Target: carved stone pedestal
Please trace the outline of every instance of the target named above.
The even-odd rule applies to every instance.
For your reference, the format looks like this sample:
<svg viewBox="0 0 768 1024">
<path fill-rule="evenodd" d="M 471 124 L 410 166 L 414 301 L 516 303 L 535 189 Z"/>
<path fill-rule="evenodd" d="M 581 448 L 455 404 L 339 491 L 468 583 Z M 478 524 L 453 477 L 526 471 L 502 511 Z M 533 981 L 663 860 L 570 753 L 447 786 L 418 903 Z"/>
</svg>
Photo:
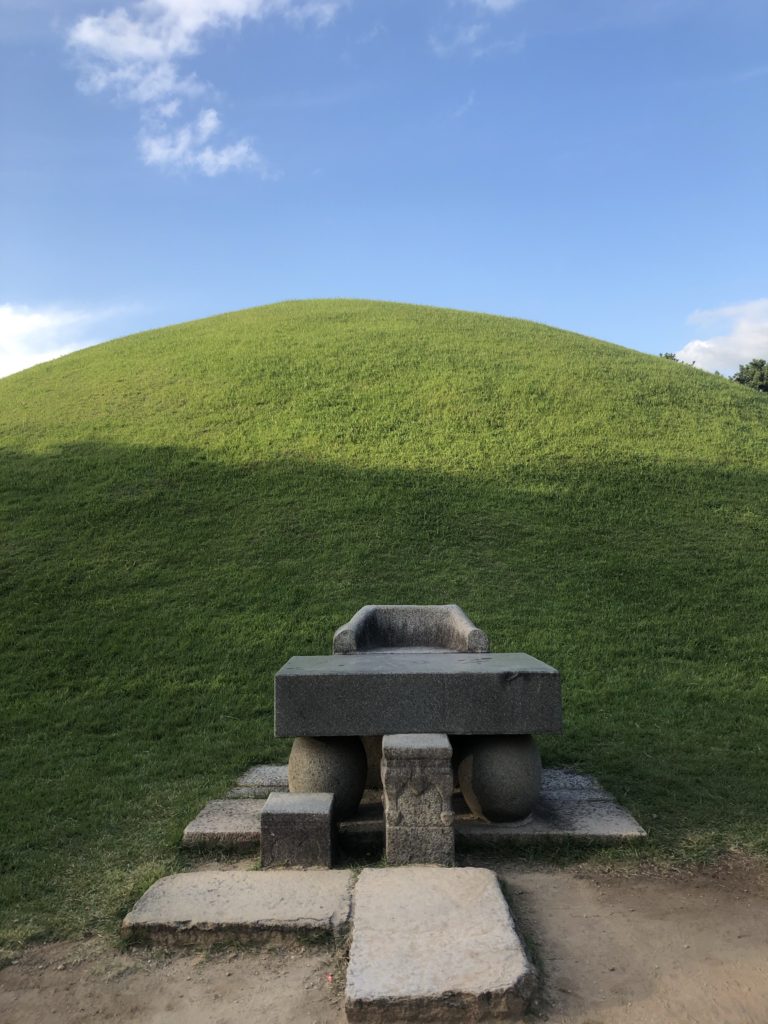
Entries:
<svg viewBox="0 0 768 1024">
<path fill-rule="evenodd" d="M 383 784 L 387 863 L 391 865 L 427 863 L 449 866 L 454 865 L 454 815 L 452 809 L 453 777 L 451 744 L 445 734 L 398 734 L 384 736 L 382 748 L 382 780 Z"/>
</svg>

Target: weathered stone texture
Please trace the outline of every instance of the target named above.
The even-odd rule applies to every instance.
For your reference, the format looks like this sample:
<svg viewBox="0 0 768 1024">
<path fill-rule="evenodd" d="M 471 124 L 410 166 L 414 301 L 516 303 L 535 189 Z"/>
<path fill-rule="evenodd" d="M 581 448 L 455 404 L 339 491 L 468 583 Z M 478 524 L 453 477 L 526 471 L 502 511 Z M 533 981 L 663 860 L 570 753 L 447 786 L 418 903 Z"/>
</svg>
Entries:
<svg viewBox="0 0 768 1024">
<path fill-rule="evenodd" d="M 333 817 L 333 795 L 326 793 L 309 793 L 299 794 L 271 793 L 262 810 L 261 830 L 262 869 L 297 867 L 332 867 L 334 850 Z"/>
<path fill-rule="evenodd" d="M 182 846 L 192 848 L 215 848 L 246 852 L 257 850 L 260 844 L 261 826 L 261 814 L 265 801 L 261 800 L 226 799 L 210 801 L 190 824 L 185 828 L 182 839 Z"/>
<path fill-rule="evenodd" d="M 452 865 L 454 861 L 454 843 L 452 799 L 453 789 L 452 748 L 446 735 L 415 734 L 387 736 L 383 738 L 382 774 L 386 839 L 386 857 L 389 864 L 430 863 Z"/>
<path fill-rule="evenodd" d="M 333 639 L 333 654 L 367 653 L 371 651 L 396 650 L 449 651 L 475 653 L 486 653 L 491 649 L 486 634 L 475 625 L 458 605 L 368 605 L 360 609 L 349 622 L 338 628 Z"/>
<path fill-rule="evenodd" d="M 401 733 L 441 733 L 462 735 L 523 734 L 561 731 L 562 723 L 560 675 L 555 669 L 525 654 L 391 653 L 358 655 L 300 656 L 291 658 L 275 676 L 275 733 L 279 736 L 371 736 Z"/>
<path fill-rule="evenodd" d="M 539 796 L 541 785 L 541 760 L 537 745 L 531 736 L 480 736 L 476 737 L 462 737 L 458 744 L 458 781 L 467 804 L 476 815 L 495 822 L 522 820 L 530 814 Z"/>
<path fill-rule="evenodd" d="M 301 734 L 294 740 L 289 758 L 288 773 L 290 793 L 332 793 L 335 799 L 334 812 L 337 818 L 348 818 L 356 812 L 364 791 L 367 772 L 367 764 L 365 750 L 359 737 L 341 736 L 315 738 Z"/>
<path fill-rule="evenodd" d="M 471 818 L 462 799 L 454 794 L 456 844 L 491 850 L 499 843 L 535 844 L 545 841 L 559 842 L 566 838 L 603 843 L 635 842 L 647 835 L 628 811 L 621 807 L 593 776 L 571 770 L 549 768 L 543 770 L 540 796 L 530 816 L 522 821 L 491 823 Z M 377 804 L 374 793 L 370 793 L 353 819 L 339 823 L 339 842 L 351 853 L 380 854 L 385 848 L 385 833 L 382 804 Z"/>
<path fill-rule="evenodd" d="M 203 871 L 169 876 L 156 882 L 139 900 L 123 922 L 123 935 L 131 940 L 148 940 L 168 944 L 208 944 L 218 941 L 243 941 L 310 936 L 338 932 L 346 927 L 350 916 L 352 875 L 349 871 L 318 872 L 234 871 Z"/>
<path fill-rule="evenodd" d="M 354 929 L 346 980 L 345 1009 L 350 1024 L 417 1024 L 519 1019 L 533 992 L 535 976 L 518 937 L 495 875 L 485 869 L 414 866 L 391 869 L 366 869 L 360 874 L 355 891 Z"/>
<path fill-rule="evenodd" d="M 387 863 L 392 866 L 413 864 L 451 866 L 455 864 L 455 839 L 453 826 L 433 827 L 420 827 L 390 827 L 385 829 L 385 851 Z"/>
</svg>

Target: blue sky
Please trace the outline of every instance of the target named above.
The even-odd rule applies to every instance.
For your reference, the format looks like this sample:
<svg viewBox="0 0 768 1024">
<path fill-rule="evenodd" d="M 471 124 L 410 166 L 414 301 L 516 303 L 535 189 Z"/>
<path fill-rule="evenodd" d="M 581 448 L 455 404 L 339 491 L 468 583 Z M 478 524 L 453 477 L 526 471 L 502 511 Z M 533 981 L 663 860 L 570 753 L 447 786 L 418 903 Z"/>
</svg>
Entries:
<svg viewBox="0 0 768 1024">
<path fill-rule="evenodd" d="M 768 5 L 762 0 L 201 0 L 141 0 L 120 5 L 102 0 L 0 0 L 2 151 L 0 155 L 0 376 L 93 342 L 148 328 L 289 298 L 364 297 L 448 306 L 543 321 L 648 352 L 674 351 L 708 369 L 731 373 L 743 361 L 768 354 Z"/>
</svg>

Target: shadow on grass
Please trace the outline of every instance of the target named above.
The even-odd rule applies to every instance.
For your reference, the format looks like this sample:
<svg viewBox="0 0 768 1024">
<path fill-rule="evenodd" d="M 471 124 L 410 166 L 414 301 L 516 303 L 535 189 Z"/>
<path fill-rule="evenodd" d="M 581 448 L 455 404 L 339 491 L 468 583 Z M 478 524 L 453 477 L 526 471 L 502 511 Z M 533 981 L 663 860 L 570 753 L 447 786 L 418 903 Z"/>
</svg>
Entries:
<svg viewBox="0 0 768 1024">
<path fill-rule="evenodd" d="M 287 743 L 273 739 L 271 681 L 275 670 L 292 654 L 329 652 L 332 631 L 365 602 L 458 602 L 489 633 L 494 650 L 524 650 L 562 669 L 566 733 L 544 741 L 545 759 L 594 771 L 667 849 L 719 850 L 731 843 L 768 852 L 765 733 L 768 692 L 764 656 L 767 589 L 762 561 L 768 481 L 754 474 L 679 463 L 542 460 L 502 475 L 375 471 L 292 459 L 233 465 L 184 447 L 147 448 L 88 443 L 36 455 L 5 453 L 0 464 L 5 523 L 0 542 L 0 590 L 4 627 L 0 724 L 7 781 L 2 788 L 4 903 L 13 934 L 30 933 L 43 920 L 55 928 L 108 918 L 135 888 L 172 859 L 180 830 L 207 797 L 220 795 L 236 771 L 252 761 L 286 758 Z"/>
</svg>

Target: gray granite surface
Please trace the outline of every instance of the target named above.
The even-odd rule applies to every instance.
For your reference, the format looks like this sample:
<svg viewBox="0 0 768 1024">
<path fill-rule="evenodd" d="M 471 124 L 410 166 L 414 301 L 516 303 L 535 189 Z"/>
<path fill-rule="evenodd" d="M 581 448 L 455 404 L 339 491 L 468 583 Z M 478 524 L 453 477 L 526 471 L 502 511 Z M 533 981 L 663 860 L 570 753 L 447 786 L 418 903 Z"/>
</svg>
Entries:
<svg viewBox="0 0 768 1024">
<path fill-rule="evenodd" d="M 401 733 L 492 734 L 523 734 L 561 731 L 562 725 L 561 689 L 559 671 L 526 654 L 373 653 L 365 655 L 293 656 L 275 675 L 275 735 L 280 736 L 365 736 Z"/>
<path fill-rule="evenodd" d="M 486 869 L 422 866 L 363 870 L 355 887 L 353 931 L 346 979 L 345 1010 L 350 1024 L 423 1024 L 427 1022 L 511 1021 L 519 1019 L 534 992 L 535 974 L 518 936 L 495 874 Z"/>
</svg>

